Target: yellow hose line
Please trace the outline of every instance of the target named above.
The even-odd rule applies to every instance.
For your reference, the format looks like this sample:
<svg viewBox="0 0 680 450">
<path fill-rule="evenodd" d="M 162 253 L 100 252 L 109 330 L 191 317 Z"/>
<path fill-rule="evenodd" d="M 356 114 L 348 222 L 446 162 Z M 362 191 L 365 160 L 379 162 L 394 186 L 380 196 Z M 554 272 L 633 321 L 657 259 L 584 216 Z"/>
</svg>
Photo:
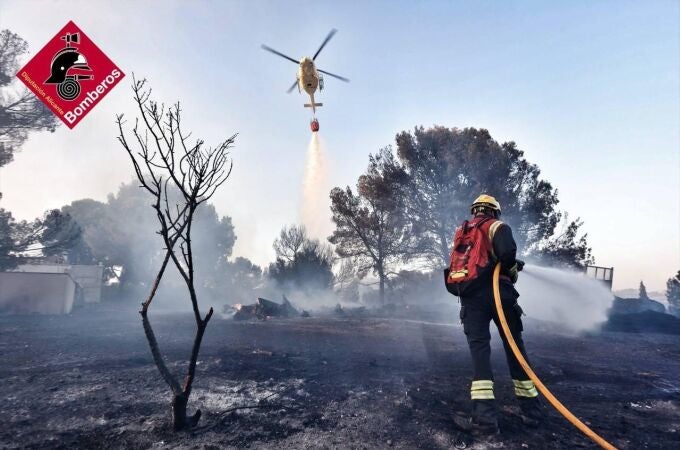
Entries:
<svg viewBox="0 0 680 450">
<path fill-rule="evenodd" d="M 501 265 L 499 262 L 495 267 L 493 275 L 493 290 L 496 309 L 502 326 L 503 332 L 516 358 L 526 373 L 534 383 L 538 389 L 552 405 L 552 406 L 583 433 L 604 449 L 613 450 L 617 449 L 592 430 L 569 411 L 548 389 L 541 381 L 533 371 L 520 351 L 512 336 L 506 320 L 501 301 L 499 281 Z"/>
</svg>

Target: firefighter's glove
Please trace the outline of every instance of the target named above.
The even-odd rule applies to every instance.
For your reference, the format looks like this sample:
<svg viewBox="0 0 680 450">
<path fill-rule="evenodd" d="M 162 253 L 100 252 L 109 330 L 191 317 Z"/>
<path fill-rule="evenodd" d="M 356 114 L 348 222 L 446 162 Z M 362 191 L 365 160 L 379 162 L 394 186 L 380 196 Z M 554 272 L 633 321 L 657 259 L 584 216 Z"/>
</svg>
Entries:
<svg viewBox="0 0 680 450">
<path fill-rule="evenodd" d="M 518 272 L 522 271 L 524 266 L 525 266 L 525 262 L 521 260 L 517 259 L 516 260 L 517 270 Z"/>
<path fill-rule="evenodd" d="M 512 283 L 514 284 L 517 282 L 519 269 L 518 268 L 518 264 L 514 264 L 508 271 L 508 275 L 510 278 Z"/>
</svg>

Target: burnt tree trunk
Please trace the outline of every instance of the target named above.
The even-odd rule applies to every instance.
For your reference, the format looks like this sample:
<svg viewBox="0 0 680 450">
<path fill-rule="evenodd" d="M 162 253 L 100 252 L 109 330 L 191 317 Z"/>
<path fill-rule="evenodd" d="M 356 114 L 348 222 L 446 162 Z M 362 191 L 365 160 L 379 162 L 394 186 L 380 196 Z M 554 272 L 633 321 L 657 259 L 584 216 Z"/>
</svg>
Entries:
<svg viewBox="0 0 680 450">
<path fill-rule="evenodd" d="M 171 402 L 173 427 L 176 431 L 196 426 L 201 416 L 201 410 L 199 409 L 191 416 L 187 416 L 187 405 L 191 393 L 199 351 L 207 324 L 213 313 L 213 309 L 211 308 L 205 318 L 199 324 L 194 341 L 188 371 L 183 388 L 178 382 L 168 369 L 163 359 L 146 311 L 140 311 L 143 320 L 144 330 L 156 365 L 163 378 L 170 387 L 173 393 Z"/>
<path fill-rule="evenodd" d="M 178 431 L 196 426 L 201 416 L 201 410 L 199 409 L 191 416 L 187 418 L 187 413 L 188 395 L 182 392 L 182 393 L 173 395 L 172 402 L 172 414 L 173 430 Z"/>
<path fill-rule="evenodd" d="M 171 404 L 173 429 L 177 431 L 196 426 L 201 416 L 200 408 L 191 416 L 187 416 L 187 405 L 192 389 L 198 355 L 207 325 L 213 314 L 213 307 L 208 312 L 206 317 L 202 319 L 197 315 L 197 328 L 186 378 L 182 387 L 169 370 L 161 354 L 156 337 L 148 317 L 148 308 L 154 297 L 170 258 L 175 259 L 171 251 L 167 251 L 166 255 L 154 282 L 150 293 L 147 299 L 143 304 L 140 313 L 142 317 L 144 331 L 155 363 L 161 375 L 173 392 Z M 190 289 L 193 304 L 196 306 L 195 311 L 198 314 L 197 299 L 192 285 Z"/>
<path fill-rule="evenodd" d="M 379 270 L 378 268 L 379 284 L 379 295 L 381 306 L 385 306 L 385 284 L 386 276 L 383 269 L 381 264 Z"/>
</svg>

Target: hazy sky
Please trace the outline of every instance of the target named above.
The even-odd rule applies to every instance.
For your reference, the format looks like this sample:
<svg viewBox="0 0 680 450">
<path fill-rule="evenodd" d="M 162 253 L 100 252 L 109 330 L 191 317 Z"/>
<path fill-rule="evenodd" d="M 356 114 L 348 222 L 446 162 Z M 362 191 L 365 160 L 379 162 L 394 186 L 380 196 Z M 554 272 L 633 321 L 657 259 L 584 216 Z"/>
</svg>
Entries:
<svg viewBox="0 0 680 450">
<path fill-rule="evenodd" d="M 55 133 L 33 134 L 12 163 L 0 170 L 1 206 L 26 220 L 80 198 L 102 199 L 133 177 L 127 157 L 115 140 L 114 114 L 132 111 L 129 86 L 132 72 L 148 78 L 158 99 L 183 102 L 186 125 L 210 143 L 238 131 L 233 176 L 213 200 L 219 212 L 233 217 L 238 240 L 234 251 L 262 265 L 274 259 L 271 244 L 283 224 L 298 222 L 310 113 L 302 107 L 304 96 L 284 93 L 294 79 L 296 66 L 259 49 L 263 42 L 296 58 L 312 54 L 332 27 L 340 30 L 317 60 L 319 67 L 351 78 L 350 85 L 327 77 L 319 118 L 333 185 L 353 185 L 367 164 L 367 154 L 394 142 L 395 133 L 419 125 L 471 126 L 487 128 L 498 141 L 513 140 L 559 191 L 560 207 L 583 220 L 598 264 L 615 267 L 615 288 L 635 286 L 642 278 L 650 290 L 663 289 L 667 279 L 680 268 L 680 7 L 678 1 L 485 2 L 303 1 L 181 2 L 45 2 L 0 0 L 0 29 L 8 28 L 25 38 L 34 53 L 69 20 L 74 20 L 128 76 L 73 131 L 62 125 Z"/>
</svg>

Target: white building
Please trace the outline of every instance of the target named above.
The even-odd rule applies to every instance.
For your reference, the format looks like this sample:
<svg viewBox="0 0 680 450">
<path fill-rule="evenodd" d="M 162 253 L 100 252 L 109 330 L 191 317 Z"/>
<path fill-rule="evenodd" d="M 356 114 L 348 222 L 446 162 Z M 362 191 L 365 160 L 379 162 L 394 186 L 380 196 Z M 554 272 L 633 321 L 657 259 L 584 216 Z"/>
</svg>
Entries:
<svg viewBox="0 0 680 450">
<path fill-rule="evenodd" d="M 15 313 L 34 313 L 57 314 L 70 313 L 74 305 L 96 303 L 101 300 L 101 295 L 103 267 L 98 265 L 38 264 L 19 265 L 15 271 L 9 272 L 0 272 L 0 311 Z"/>
<path fill-rule="evenodd" d="M 54 314 L 67 314 L 71 312 L 75 300 L 76 284 L 69 274 L 65 273 L 12 272 L 0 272 L 0 311 L 18 314 L 31 313 Z"/>
</svg>

